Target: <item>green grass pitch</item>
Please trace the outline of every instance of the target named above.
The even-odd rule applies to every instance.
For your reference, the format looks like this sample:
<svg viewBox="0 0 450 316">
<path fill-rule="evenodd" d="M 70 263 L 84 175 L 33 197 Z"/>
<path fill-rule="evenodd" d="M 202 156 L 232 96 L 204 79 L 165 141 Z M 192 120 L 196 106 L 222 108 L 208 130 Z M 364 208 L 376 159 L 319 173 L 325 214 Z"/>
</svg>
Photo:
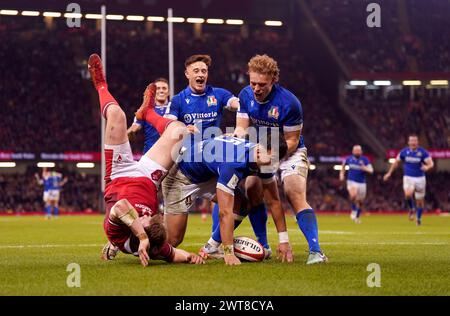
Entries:
<svg viewBox="0 0 450 316">
<path fill-rule="evenodd" d="M 104 262 L 99 259 L 102 246 L 106 240 L 102 226 L 102 216 L 63 216 L 57 219 L 46 220 L 42 217 L 0 217 L 0 295 L 221 295 L 450 295 L 450 216 L 424 216 L 422 227 L 417 227 L 404 216 L 364 216 L 362 225 L 353 224 L 347 215 L 319 215 L 319 236 L 323 249 L 330 261 L 326 265 L 305 266 L 307 245 L 293 218 L 288 216 L 289 233 L 295 256 L 295 264 L 283 264 L 274 258 L 261 263 L 245 263 L 240 266 L 228 267 L 218 260 L 208 261 L 206 265 L 170 264 L 154 260 L 148 268 L 141 267 L 138 258 L 120 253 L 114 261 Z M 196 252 L 209 237 L 212 218 L 203 223 L 196 214 L 189 217 L 188 229 L 182 248 Z M 78 263 L 81 269 L 81 287 L 67 287 L 66 280 L 70 273 L 66 270 L 68 263 Z M 381 287 L 368 287 L 366 281 L 370 273 L 366 267 L 371 263 L 379 264 L 381 271 Z M 249 223 L 246 219 L 235 235 L 254 236 Z M 274 250 L 277 243 L 277 235 L 271 220 L 269 226 L 269 240 Z"/>
</svg>

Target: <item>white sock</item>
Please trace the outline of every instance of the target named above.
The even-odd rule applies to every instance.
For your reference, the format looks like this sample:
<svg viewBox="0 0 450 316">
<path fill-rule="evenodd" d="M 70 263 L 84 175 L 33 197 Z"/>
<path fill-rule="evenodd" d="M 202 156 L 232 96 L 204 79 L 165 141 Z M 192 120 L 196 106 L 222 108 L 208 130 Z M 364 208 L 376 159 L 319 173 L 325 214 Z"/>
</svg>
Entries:
<svg viewBox="0 0 450 316">
<path fill-rule="evenodd" d="M 219 247 L 221 243 L 216 241 L 211 237 L 208 241 L 208 244 L 212 245 L 213 247 L 217 248 Z"/>
</svg>

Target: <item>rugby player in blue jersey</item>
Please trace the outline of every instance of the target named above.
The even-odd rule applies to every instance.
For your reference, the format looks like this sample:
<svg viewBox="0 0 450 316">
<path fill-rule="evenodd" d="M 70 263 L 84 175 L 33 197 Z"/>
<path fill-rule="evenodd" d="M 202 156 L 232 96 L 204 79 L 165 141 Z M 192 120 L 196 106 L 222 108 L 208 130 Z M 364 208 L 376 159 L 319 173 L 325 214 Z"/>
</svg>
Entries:
<svg viewBox="0 0 450 316">
<path fill-rule="evenodd" d="M 422 214 L 425 205 L 424 200 L 426 189 L 426 180 L 425 173 L 429 171 L 434 166 L 434 162 L 428 152 L 423 148 L 419 146 L 418 136 L 414 134 L 408 136 L 408 147 L 402 149 L 397 156 L 395 161 L 384 176 L 384 181 L 388 181 L 395 169 L 399 166 L 400 162 L 403 162 L 404 175 L 403 178 L 403 187 L 406 203 L 409 210 L 409 219 L 414 221 L 414 211 L 416 211 L 416 224 L 420 227 Z"/>
<path fill-rule="evenodd" d="M 48 171 L 47 168 L 43 168 L 42 175 L 42 180 L 36 173 L 35 176 L 39 184 L 44 186 L 43 200 L 45 204 L 46 219 L 51 219 L 52 215 L 57 216 L 59 215 L 59 207 L 60 193 L 64 185 L 67 181 L 67 177 L 63 177 L 61 173 L 54 171 Z"/>
<path fill-rule="evenodd" d="M 287 158 L 280 164 L 280 168 L 284 191 L 296 215 L 297 223 L 304 235 L 309 245 L 309 254 L 306 264 L 312 264 L 326 262 L 328 258 L 323 254 L 319 244 L 317 220 L 312 208 L 308 203 L 306 197 L 306 186 L 309 164 L 307 153 L 302 134 L 303 122 L 302 106 L 296 96 L 278 84 L 279 78 L 279 70 L 276 60 L 266 55 L 256 55 L 249 60 L 248 70 L 250 85 L 244 88 L 239 94 L 240 108 L 237 114 L 236 129 L 235 134 L 240 137 L 246 134 L 251 122 L 256 128 L 263 127 L 277 127 L 284 135 L 288 148 Z M 248 177 L 246 181 L 246 192 L 251 204 L 252 211 L 249 215 L 253 219 L 252 224 L 258 226 L 256 230 L 261 232 L 260 237 L 266 232 L 267 212 L 262 200 L 261 187 L 261 181 L 255 177 Z M 287 237 L 284 231 L 279 236 L 280 241 L 285 241 Z"/>
<path fill-rule="evenodd" d="M 357 223 L 361 222 L 360 218 L 362 205 L 367 193 L 366 177 L 366 173 L 372 174 L 374 170 L 368 158 L 362 155 L 362 147 L 359 145 L 354 145 L 352 151 L 352 155 L 346 158 L 342 165 L 342 167 L 339 176 L 340 181 L 345 181 L 345 176 L 346 166 L 348 166 L 347 185 L 347 189 L 351 203 L 351 219 Z"/>
<path fill-rule="evenodd" d="M 277 128 L 276 133 L 279 137 L 275 139 L 278 143 L 272 142 L 273 134 L 267 133 L 267 139 L 260 138 L 260 142 L 256 144 L 246 140 L 224 135 L 194 143 L 185 148 L 177 167 L 171 169 L 165 180 L 168 189 L 165 193 L 165 216 L 183 215 L 187 218 L 189 210 L 193 207 L 192 201 L 199 197 L 205 197 L 217 200 L 220 212 L 220 222 L 219 226 L 224 260 L 226 264 L 231 265 L 240 264 L 239 259 L 234 255 L 233 240 L 233 231 L 240 221 L 236 219 L 235 213 L 240 213 L 240 201 L 234 197 L 239 181 L 252 174 L 262 179 L 262 194 L 271 209 L 275 224 L 278 232 L 284 232 L 287 236 L 286 223 L 279 196 L 276 179 L 272 171 L 271 165 L 279 163 L 279 158 L 286 154 L 287 146 Z M 287 238 L 277 248 L 282 261 L 292 262 L 293 258 L 289 243 Z M 167 238 L 174 247 L 182 242 L 186 228 L 187 220 L 182 227 L 178 227 L 176 231 L 172 229 L 172 235 Z M 208 254 L 201 251 L 202 256 Z"/>
<path fill-rule="evenodd" d="M 188 81 L 188 86 L 183 90 L 174 96 L 168 106 L 165 117 L 183 122 L 193 135 L 190 139 L 192 143 L 201 141 L 201 140 L 221 135 L 222 132 L 219 127 L 220 119 L 225 108 L 232 111 L 236 111 L 239 107 L 239 99 L 230 92 L 224 89 L 207 85 L 209 69 L 212 63 L 211 57 L 208 55 L 197 54 L 189 57 L 185 60 L 185 75 Z M 168 229 L 169 240 L 179 233 L 186 226 L 187 218 L 185 214 L 167 214 L 165 217 L 165 222 Z M 163 180 L 162 189 L 165 200 L 171 187 Z M 218 206 L 216 205 L 214 214 L 218 214 Z M 216 226 L 218 223 L 218 217 L 215 217 L 214 221 Z M 193 204 L 196 201 L 186 201 Z"/>
<path fill-rule="evenodd" d="M 144 145 L 143 152 L 144 154 L 152 147 L 155 142 L 159 139 L 160 135 L 156 129 L 150 124 L 144 120 L 138 120 L 134 117 L 134 122 L 127 131 L 129 139 L 133 139 L 136 133 L 143 129 L 144 133 Z M 156 86 L 155 105 L 154 111 L 163 117 L 166 112 L 169 100 L 169 84 L 166 78 L 158 78 L 153 82 Z"/>
</svg>

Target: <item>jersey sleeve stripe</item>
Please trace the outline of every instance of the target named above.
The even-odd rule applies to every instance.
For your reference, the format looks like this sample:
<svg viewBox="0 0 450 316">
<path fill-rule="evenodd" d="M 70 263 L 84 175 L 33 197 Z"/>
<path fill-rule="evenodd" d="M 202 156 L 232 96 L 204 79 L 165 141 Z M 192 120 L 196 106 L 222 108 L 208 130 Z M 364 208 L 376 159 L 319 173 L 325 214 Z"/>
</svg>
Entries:
<svg viewBox="0 0 450 316">
<path fill-rule="evenodd" d="M 285 132 L 289 132 L 298 131 L 302 129 L 302 124 L 298 125 L 290 126 L 283 126 L 283 131 Z"/>
<path fill-rule="evenodd" d="M 178 120 L 178 119 L 175 115 L 171 114 L 165 114 L 164 117 L 170 119 L 174 120 Z"/>
<path fill-rule="evenodd" d="M 221 183 L 217 183 L 216 188 L 217 188 L 234 196 L 234 190 L 231 189 Z"/>
<path fill-rule="evenodd" d="M 243 118 L 248 119 L 249 117 L 247 113 L 238 112 L 236 115 L 237 118 Z"/>
<path fill-rule="evenodd" d="M 234 96 L 233 96 L 229 98 L 225 107 L 227 109 L 231 109 L 231 103 L 236 100 L 239 101 L 239 98 L 238 98 Z"/>
</svg>

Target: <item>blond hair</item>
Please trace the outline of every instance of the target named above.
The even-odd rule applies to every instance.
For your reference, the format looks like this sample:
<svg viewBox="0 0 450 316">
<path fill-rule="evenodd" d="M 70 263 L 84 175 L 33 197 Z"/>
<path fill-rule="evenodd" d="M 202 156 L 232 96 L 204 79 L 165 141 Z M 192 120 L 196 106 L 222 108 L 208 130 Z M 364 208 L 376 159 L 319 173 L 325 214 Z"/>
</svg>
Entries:
<svg viewBox="0 0 450 316">
<path fill-rule="evenodd" d="M 248 72 L 254 72 L 258 73 L 272 76 L 274 80 L 274 82 L 278 82 L 279 78 L 279 75 L 280 71 L 278 67 L 277 61 L 272 58 L 266 54 L 262 55 L 256 55 L 249 60 L 248 65 Z"/>
</svg>

